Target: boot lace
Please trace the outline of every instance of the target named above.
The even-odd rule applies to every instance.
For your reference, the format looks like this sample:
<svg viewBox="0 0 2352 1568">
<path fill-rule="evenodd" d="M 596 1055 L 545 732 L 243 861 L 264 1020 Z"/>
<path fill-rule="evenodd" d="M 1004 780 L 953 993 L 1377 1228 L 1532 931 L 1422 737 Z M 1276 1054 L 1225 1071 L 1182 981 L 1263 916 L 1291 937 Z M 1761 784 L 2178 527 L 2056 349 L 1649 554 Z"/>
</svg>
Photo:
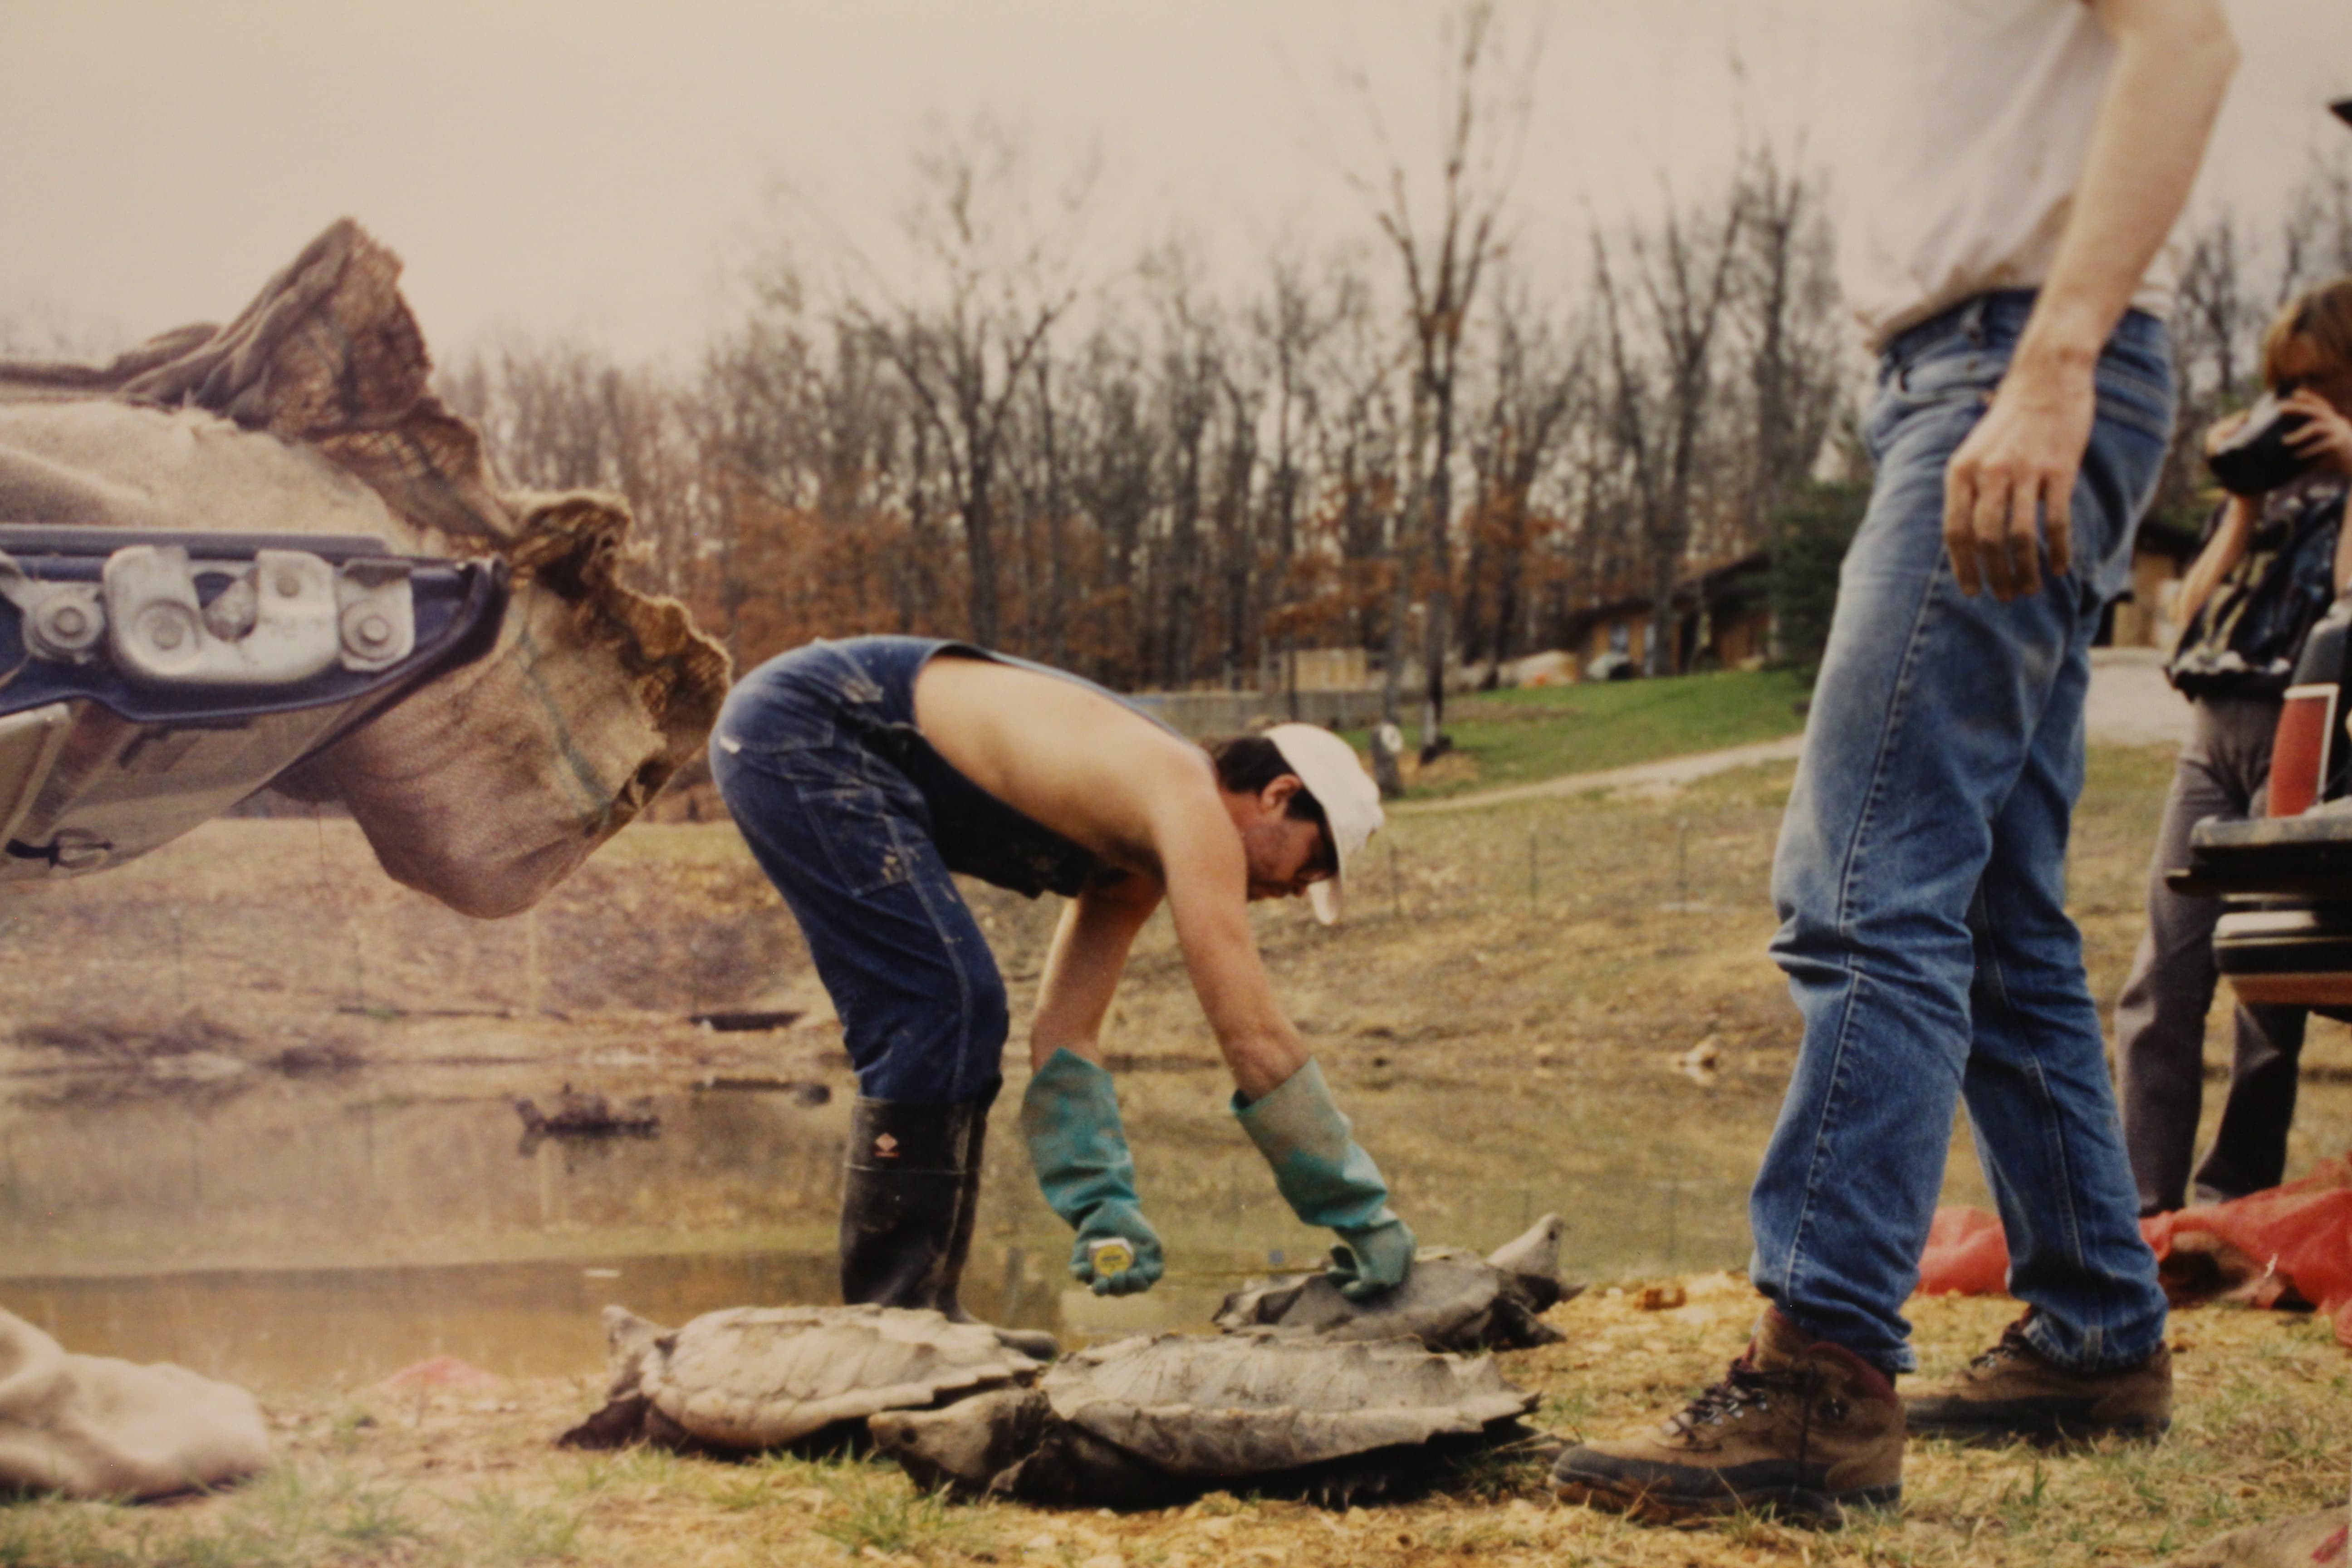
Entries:
<svg viewBox="0 0 2352 1568">
<path fill-rule="evenodd" d="M 1702 1426 L 1716 1426 L 1743 1419 L 1748 1412 L 1767 1410 L 1774 1394 L 1789 1394 L 1802 1398 L 1809 1393 L 1810 1377 L 1798 1369 L 1760 1370 L 1744 1357 L 1730 1363 L 1725 1378 L 1703 1391 L 1684 1409 L 1668 1419 L 1679 1436 L 1695 1438 Z"/>
<path fill-rule="evenodd" d="M 1973 1372 L 1990 1372 L 1998 1370 L 2012 1362 L 2041 1360 L 2040 1354 L 2025 1333 L 2026 1319 L 2021 1318 L 2005 1328 L 2000 1340 L 1991 1347 L 1969 1362 L 1969 1370 Z"/>
</svg>

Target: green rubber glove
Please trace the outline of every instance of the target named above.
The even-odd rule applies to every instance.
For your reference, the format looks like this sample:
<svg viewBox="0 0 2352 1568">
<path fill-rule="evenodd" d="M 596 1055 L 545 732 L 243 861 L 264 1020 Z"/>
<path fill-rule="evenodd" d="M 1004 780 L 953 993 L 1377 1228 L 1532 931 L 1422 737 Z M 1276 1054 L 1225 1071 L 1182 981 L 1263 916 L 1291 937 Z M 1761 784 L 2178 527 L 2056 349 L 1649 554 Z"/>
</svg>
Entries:
<svg viewBox="0 0 2352 1568">
<path fill-rule="evenodd" d="M 1278 1088 L 1252 1103 L 1234 1096 L 1235 1115 L 1274 1172 L 1277 1188 L 1302 1222 L 1336 1230 L 1343 1245 L 1334 1247 L 1331 1276 L 1344 1296 L 1357 1300 L 1403 1283 L 1411 1271 L 1416 1244 L 1411 1229 L 1388 1206 L 1388 1190 L 1371 1157 L 1353 1139 L 1350 1122 L 1334 1102 L 1318 1065 L 1311 1059 Z"/>
<path fill-rule="evenodd" d="M 1099 1295 L 1122 1295 L 1148 1290 L 1163 1274 L 1160 1239 L 1142 1215 L 1134 1187 L 1134 1168 L 1121 1124 L 1111 1075 L 1097 1064 L 1060 1048 L 1033 1076 L 1024 1098 L 1021 1122 L 1041 1187 L 1051 1208 L 1077 1231 L 1070 1264 L 1072 1275 Z M 1129 1261 L 1122 1268 L 1108 1267 L 1122 1247 Z"/>
</svg>

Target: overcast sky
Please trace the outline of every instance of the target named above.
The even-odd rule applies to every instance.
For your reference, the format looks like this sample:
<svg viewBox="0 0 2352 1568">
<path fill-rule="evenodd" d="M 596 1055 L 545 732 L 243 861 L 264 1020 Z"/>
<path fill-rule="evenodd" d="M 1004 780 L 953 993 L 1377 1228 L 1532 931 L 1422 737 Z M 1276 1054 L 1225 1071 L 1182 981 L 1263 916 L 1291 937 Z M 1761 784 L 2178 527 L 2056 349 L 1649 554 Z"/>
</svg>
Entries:
<svg viewBox="0 0 2352 1568">
<path fill-rule="evenodd" d="M 1097 276 L 1124 267 L 1146 242 L 1181 231 L 1228 273 L 1286 242 L 1309 249 L 1369 227 L 1343 171 L 1380 165 L 1366 105 L 1373 102 L 1408 161 L 1435 146 L 1427 114 L 1444 80 L 1438 6 L 1366 0 L 0 0 L 0 319 L 64 326 L 84 347 L 110 347 L 187 321 L 226 318 L 328 220 L 350 213 L 404 256 L 409 299 L 444 357 L 497 331 L 585 337 L 625 357 L 689 357 L 728 310 L 743 267 L 770 245 L 888 254 L 915 148 L 987 115 L 1022 132 L 1043 173 L 1099 162 L 1083 259 Z M 1870 148 L 1854 115 L 1891 0 L 1559 0 L 1503 8 L 1512 65 L 1531 61 L 1532 114 L 1514 186 L 1521 268 L 1568 288 L 1583 269 L 1580 226 L 1711 189 L 1744 133 L 1805 142 L 1834 175 Z M 2202 195 L 2269 214 L 2312 152 L 2347 139 L 2319 105 L 2352 89 L 2352 5 L 2343 0 L 2231 0 L 2245 58 L 2207 168 Z"/>
</svg>

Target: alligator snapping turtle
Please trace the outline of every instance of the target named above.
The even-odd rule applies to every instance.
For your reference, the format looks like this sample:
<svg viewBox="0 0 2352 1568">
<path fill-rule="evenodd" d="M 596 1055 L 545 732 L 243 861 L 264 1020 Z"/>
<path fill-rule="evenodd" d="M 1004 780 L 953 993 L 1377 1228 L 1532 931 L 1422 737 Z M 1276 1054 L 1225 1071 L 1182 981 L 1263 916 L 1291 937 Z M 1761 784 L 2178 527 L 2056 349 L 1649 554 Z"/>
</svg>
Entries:
<svg viewBox="0 0 2352 1568">
<path fill-rule="evenodd" d="M 953 1323 L 936 1310 L 855 1305 L 834 1307 L 746 1307 L 709 1312 L 673 1331 L 612 1305 L 604 1309 L 612 1374 L 607 1405 L 557 1439 L 564 1447 L 609 1449 L 641 1441 L 685 1450 L 742 1452 L 855 1434 L 830 1431 L 882 1411 L 919 1407 L 1034 1379 L 1040 1363 L 1004 1346 L 986 1325 Z"/>
<path fill-rule="evenodd" d="M 1250 1335 L 1136 1337 L 1063 1357 L 1034 1385 L 982 1394 L 937 1411 L 878 1413 L 867 1422 L 877 1450 L 896 1458 L 920 1487 L 946 1486 L 962 1496 L 1005 1495 L 1040 1502 L 1136 1508 L 1160 1507 L 1237 1485 L 1340 1503 L 1439 1481 L 1454 1458 L 1538 1436 L 1517 1421 L 1538 1400 L 1506 1383 L 1490 1360 L 1432 1353 L 1409 1342 L 1336 1342 L 1261 1331 Z"/>
<path fill-rule="evenodd" d="M 1562 1217 L 1553 1213 L 1483 1259 L 1465 1250 L 1441 1247 L 1422 1248 L 1405 1284 L 1362 1302 L 1349 1300 L 1323 1275 L 1295 1276 L 1252 1283 L 1226 1298 L 1213 1321 L 1230 1333 L 1265 1327 L 1339 1342 L 1412 1338 L 1433 1352 L 1524 1348 L 1555 1342 L 1562 1336 L 1539 1321 L 1541 1311 L 1582 1291 L 1582 1285 L 1564 1285 L 1559 1275 L 1559 1250 L 1566 1226 Z"/>
</svg>

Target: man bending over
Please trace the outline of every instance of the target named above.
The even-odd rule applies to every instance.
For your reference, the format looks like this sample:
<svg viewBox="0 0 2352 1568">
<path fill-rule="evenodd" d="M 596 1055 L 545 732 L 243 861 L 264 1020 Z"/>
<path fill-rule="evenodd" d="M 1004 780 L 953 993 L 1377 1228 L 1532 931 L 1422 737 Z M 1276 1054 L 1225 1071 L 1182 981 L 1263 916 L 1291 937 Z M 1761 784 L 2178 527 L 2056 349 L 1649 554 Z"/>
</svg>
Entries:
<svg viewBox="0 0 2352 1568">
<path fill-rule="evenodd" d="M 1312 725 L 1286 724 L 1205 751 L 1098 686 L 1045 667 L 935 638 L 874 637 L 814 644 L 768 661 L 734 687 L 715 730 L 710 752 L 717 785 L 755 856 L 793 910 L 839 1015 L 857 1079 L 839 1238 L 844 1300 L 937 1309 L 967 1321 L 956 1295 L 971 1238 L 988 1110 L 998 1091 L 1009 1020 L 1004 984 L 951 871 L 1033 896 L 1050 890 L 1067 899 L 1042 976 L 1021 1122 L 1046 1201 L 1076 1232 L 1070 1270 L 1099 1294 L 1146 1290 L 1162 1273 L 1161 1243 L 1141 1213 L 1110 1077 L 1100 1064 L 1099 1034 L 1136 931 L 1165 900 L 1191 979 L 1234 1079 L 1234 1110 L 1300 1219 L 1338 1232 L 1334 1269 L 1351 1296 L 1398 1285 L 1409 1272 L 1415 1241 L 1270 989 L 1248 921 L 1247 901 L 1307 893 L 1328 924 L 1349 862 L 1383 820 L 1376 789 L 1344 741 Z"/>
</svg>

